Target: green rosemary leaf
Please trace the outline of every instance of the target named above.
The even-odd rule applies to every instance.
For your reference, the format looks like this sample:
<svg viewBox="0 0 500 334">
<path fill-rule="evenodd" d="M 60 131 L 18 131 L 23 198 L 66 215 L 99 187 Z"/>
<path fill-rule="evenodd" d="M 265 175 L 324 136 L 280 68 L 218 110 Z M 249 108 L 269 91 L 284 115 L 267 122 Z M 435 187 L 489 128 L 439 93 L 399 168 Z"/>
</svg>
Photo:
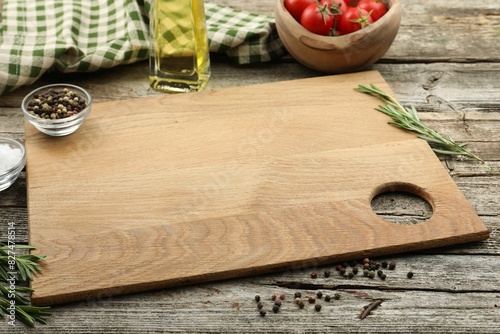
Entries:
<svg viewBox="0 0 500 334">
<path fill-rule="evenodd" d="M 409 106 L 411 107 L 404 107 L 404 109 L 411 117 L 413 119 L 417 121 L 421 121 L 420 120 L 418 116 L 417 112 L 414 106 Z"/>
<path fill-rule="evenodd" d="M 408 107 L 404 107 L 394 98 L 377 87 L 373 83 L 370 86 L 360 85 L 353 90 L 376 97 L 386 104 L 374 109 L 391 117 L 393 121 L 387 123 L 415 133 L 418 137 L 427 141 L 436 153 L 447 155 L 461 155 L 483 162 L 483 160 L 465 148 L 468 143 L 457 143 L 449 136 L 444 136 L 429 128 L 420 121 L 416 108 L 414 106 Z"/>
<path fill-rule="evenodd" d="M 420 134 L 418 134 L 417 137 L 422 139 L 425 140 L 430 143 L 441 144 L 441 142 L 440 141 L 435 139 L 435 138 L 430 137 Z"/>
<path fill-rule="evenodd" d="M 432 150 L 437 153 L 445 155 L 458 155 L 462 154 L 455 151 L 452 151 L 441 149 L 434 147 L 433 146 Z"/>
<path fill-rule="evenodd" d="M 11 289 L 7 289 L 2 283 L 6 283 L 10 280 L 12 270 L 9 265 L 8 250 L 12 249 L 0 241 L 0 318 L 8 314 L 7 309 L 11 304 L 11 300 L 15 300 L 15 315 L 18 320 L 31 327 L 37 322 L 42 324 L 46 323 L 45 318 L 51 315 L 49 312 L 50 307 L 43 307 L 31 306 L 29 296 L 33 291 L 30 287 L 16 285 L 13 293 Z M 16 264 L 15 276 L 17 282 L 22 281 L 32 280 L 34 275 L 42 271 L 38 262 L 45 260 L 45 256 L 29 254 L 20 254 L 15 256 L 15 266 Z M 35 247 L 27 245 L 15 245 L 15 250 L 33 250 Z"/>
</svg>

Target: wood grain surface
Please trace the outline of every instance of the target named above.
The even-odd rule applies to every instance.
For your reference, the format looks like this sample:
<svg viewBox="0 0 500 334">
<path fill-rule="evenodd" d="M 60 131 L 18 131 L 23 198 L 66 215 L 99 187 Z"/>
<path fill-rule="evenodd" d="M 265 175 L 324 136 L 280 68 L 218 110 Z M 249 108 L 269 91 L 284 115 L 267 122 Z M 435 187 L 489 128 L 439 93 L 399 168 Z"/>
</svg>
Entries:
<svg viewBox="0 0 500 334">
<path fill-rule="evenodd" d="M 26 124 L 28 214 L 31 244 L 37 244 L 38 252 L 50 258 L 44 267 L 44 275 L 32 283 L 34 304 L 53 304 L 98 297 L 235 277 L 287 268 L 403 252 L 486 239 L 489 232 L 458 189 L 426 142 L 387 124 L 386 116 L 373 110 L 380 101 L 352 90 L 360 83 L 372 83 L 389 92 L 389 88 L 377 71 L 328 76 L 182 95 L 167 95 L 94 104 L 91 116 L 76 134 L 62 138 L 54 138 L 39 133 Z M 383 221 L 371 208 L 371 201 L 377 194 L 396 191 L 410 192 L 427 200 L 433 209 L 432 217 L 423 223 L 409 226 Z M 332 238 L 340 238 L 341 242 L 330 245 Z"/>
<path fill-rule="evenodd" d="M 498 93 L 500 73 L 498 34 L 500 11 L 498 0 L 486 0 L 479 2 L 456 2 L 444 0 L 401 1 L 403 14 L 400 30 L 388 53 L 372 67 L 380 72 L 399 100 L 405 105 L 415 105 L 422 120 L 431 127 L 460 141 L 469 143 L 469 149 L 487 161 L 483 165 L 467 159 L 438 156 L 443 167 L 453 179 L 490 231 L 490 238 L 484 241 L 431 249 L 425 251 L 381 257 L 377 260 L 396 260 L 397 268 L 386 281 L 365 279 L 361 276 L 349 281 L 337 274 L 327 278 L 322 277 L 323 270 L 335 271 L 335 265 L 318 266 L 254 276 L 118 296 L 109 296 L 51 307 L 52 315 L 47 324 L 29 328 L 17 322 L 15 327 L 0 323 L 0 333 L 10 334 L 155 333 L 291 333 L 329 332 L 334 333 L 480 333 L 497 334 L 500 326 L 500 277 L 497 272 L 500 265 L 500 98 Z M 45 75 L 36 83 L 0 97 L 0 132 L 2 136 L 24 141 L 24 125 L 20 104 L 25 94 L 35 87 L 58 82 L 69 82 L 89 88 L 96 102 L 113 101 L 157 94 L 147 86 L 147 61 L 97 72 L 67 74 L 53 73 Z M 237 66 L 215 56 L 212 60 L 212 77 L 206 90 L 210 90 L 318 76 L 323 74 L 308 69 L 286 56 L 278 62 L 248 66 Z M 17 243 L 28 243 L 26 176 L 24 171 L 12 187 L 0 193 L 0 224 L 1 240 L 6 241 L 7 223 L 15 222 Z M 375 210 L 383 219 L 401 222 L 425 219 L 433 212 L 410 199 L 395 193 L 375 201 Z M 315 312 L 308 304 L 304 310 L 297 309 L 291 300 L 298 289 L 305 295 L 314 295 L 319 288 L 325 294 L 341 293 L 341 299 L 325 305 L 321 312 Z M 262 14 L 273 15 L 274 0 L 238 2 L 227 0 L 211 0 L 217 3 Z M 280 314 L 271 313 L 270 295 L 274 293 L 285 293 L 287 298 Z M 386 300 L 365 320 L 357 319 L 363 308 L 377 298 Z M 254 299 L 255 294 L 261 295 L 269 312 L 264 319 L 258 315 Z M 315 280 L 310 278 L 311 271 L 317 271 L 320 277 Z M 410 269 L 416 274 L 408 281 L 406 274 Z"/>
</svg>

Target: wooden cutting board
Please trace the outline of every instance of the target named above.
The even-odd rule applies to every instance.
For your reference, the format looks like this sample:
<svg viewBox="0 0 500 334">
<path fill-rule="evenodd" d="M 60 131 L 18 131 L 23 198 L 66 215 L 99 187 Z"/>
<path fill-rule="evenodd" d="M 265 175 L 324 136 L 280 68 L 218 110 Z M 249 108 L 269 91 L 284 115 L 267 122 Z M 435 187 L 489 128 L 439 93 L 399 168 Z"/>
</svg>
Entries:
<svg viewBox="0 0 500 334">
<path fill-rule="evenodd" d="M 380 103 L 376 98 L 352 91 L 357 85 L 373 83 L 389 93 L 389 88 L 377 71 L 331 76 L 179 95 L 165 95 L 95 104 L 89 118 L 76 133 L 63 138 L 47 137 L 26 124 L 29 233 L 31 244 L 37 247 L 36 253 L 48 255 L 43 273 L 32 282 L 34 305 L 53 304 L 248 275 L 304 266 L 314 266 L 349 259 L 396 253 L 486 239 L 489 232 L 426 143 L 413 135 L 388 125 L 389 118 L 373 109 Z M 385 221 L 373 212 L 369 203 L 376 194 L 396 190 L 418 194 L 433 206 L 433 217 L 416 225 L 401 225 Z"/>
</svg>

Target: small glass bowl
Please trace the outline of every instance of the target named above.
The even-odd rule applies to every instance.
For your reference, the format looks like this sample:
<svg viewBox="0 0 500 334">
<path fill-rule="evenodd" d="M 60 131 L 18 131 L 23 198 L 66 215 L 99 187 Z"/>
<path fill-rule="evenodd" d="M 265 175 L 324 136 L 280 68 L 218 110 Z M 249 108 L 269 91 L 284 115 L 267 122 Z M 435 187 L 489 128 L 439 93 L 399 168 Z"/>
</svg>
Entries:
<svg viewBox="0 0 500 334">
<path fill-rule="evenodd" d="M 4 164 L 7 158 L 4 154 L 3 146 L 7 145 L 11 149 L 19 149 L 21 152 L 21 158 L 17 161 L 13 162 L 12 166 L 8 166 L 6 170 L 0 166 L 0 191 L 4 190 L 11 186 L 17 179 L 24 167 L 26 162 L 26 153 L 25 149 L 23 145 L 17 141 L 10 139 L 4 138 L 0 138 L 0 147 L 2 147 L 0 150 L 0 159 Z"/>
<path fill-rule="evenodd" d="M 92 99 L 90 94 L 83 88 L 69 84 L 53 84 L 41 87 L 34 90 L 25 97 L 22 102 L 21 107 L 23 111 L 25 119 L 29 121 L 35 128 L 44 133 L 51 136 L 66 136 L 76 131 L 90 114 L 92 105 Z M 28 105 L 35 97 L 35 95 L 45 93 L 52 89 L 61 90 L 65 88 L 70 89 L 85 100 L 86 104 L 86 108 L 85 108 L 76 114 L 68 117 L 57 119 L 46 119 L 30 114 L 27 109 Z"/>
</svg>

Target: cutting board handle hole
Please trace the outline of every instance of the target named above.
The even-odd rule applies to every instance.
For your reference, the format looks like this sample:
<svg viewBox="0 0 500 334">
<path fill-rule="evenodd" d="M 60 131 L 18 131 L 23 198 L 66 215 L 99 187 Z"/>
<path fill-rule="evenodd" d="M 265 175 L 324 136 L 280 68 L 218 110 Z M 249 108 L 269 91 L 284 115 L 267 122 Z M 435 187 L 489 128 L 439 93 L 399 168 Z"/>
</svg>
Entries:
<svg viewBox="0 0 500 334">
<path fill-rule="evenodd" d="M 377 215 L 386 221 L 399 224 L 408 225 L 413 225 L 425 222 L 431 218 L 433 213 L 433 202 L 431 196 L 422 188 L 413 184 L 401 182 L 392 182 L 381 185 L 373 191 L 371 199 L 371 208 Z"/>
</svg>

